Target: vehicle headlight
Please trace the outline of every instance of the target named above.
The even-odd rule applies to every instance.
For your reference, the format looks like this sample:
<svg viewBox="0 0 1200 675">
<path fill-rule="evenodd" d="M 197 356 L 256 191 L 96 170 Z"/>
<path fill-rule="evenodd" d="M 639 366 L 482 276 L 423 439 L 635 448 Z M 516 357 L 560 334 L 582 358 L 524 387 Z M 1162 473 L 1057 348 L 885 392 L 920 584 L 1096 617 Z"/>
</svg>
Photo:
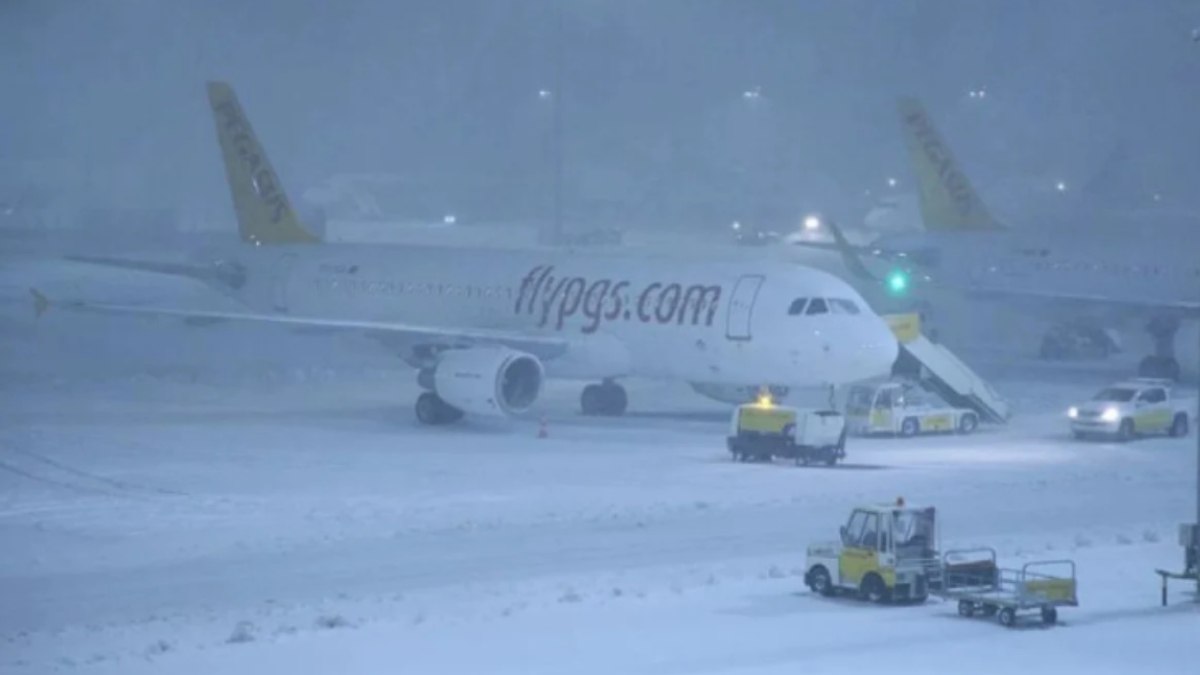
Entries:
<svg viewBox="0 0 1200 675">
<path fill-rule="evenodd" d="M 1101 415 L 1101 420 L 1105 422 L 1115 422 L 1119 420 L 1120 416 L 1120 411 L 1114 407 L 1109 407 L 1104 410 Z"/>
<path fill-rule="evenodd" d="M 1079 416 L 1079 411 L 1077 407 L 1071 406 L 1073 407 L 1068 408 L 1067 412 L 1067 416 L 1071 419 L 1075 419 Z"/>
</svg>

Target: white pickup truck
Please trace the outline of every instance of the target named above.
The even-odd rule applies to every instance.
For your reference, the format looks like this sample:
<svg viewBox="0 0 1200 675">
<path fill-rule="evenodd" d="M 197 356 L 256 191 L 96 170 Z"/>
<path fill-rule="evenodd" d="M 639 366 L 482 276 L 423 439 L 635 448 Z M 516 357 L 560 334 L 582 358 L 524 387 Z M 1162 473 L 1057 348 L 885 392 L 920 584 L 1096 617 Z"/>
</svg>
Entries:
<svg viewBox="0 0 1200 675">
<path fill-rule="evenodd" d="M 1100 391 L 1089 401 L 1069 408 L 1067 413 L 1073 435 L 1077 438 L 1100 436 L 1126 441 L 1142 435 L 1165 433 L 1173 437 L 1187 436 L 1189 429 L 1189 415 L 1196 404 L 1194 399 L 1173 398 L 1170 382 L 1154 379 L 1136 379 L 1110 386 Z"/>
</svg>

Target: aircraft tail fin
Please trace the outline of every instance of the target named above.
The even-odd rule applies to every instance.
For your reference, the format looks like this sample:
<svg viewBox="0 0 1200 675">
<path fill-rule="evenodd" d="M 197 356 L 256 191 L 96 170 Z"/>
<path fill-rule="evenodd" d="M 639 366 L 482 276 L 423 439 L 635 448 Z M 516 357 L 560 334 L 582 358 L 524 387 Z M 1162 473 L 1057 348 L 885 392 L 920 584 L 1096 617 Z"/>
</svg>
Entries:
<svg viewBox="0 0 1200 675">
<path fill-rule="evenodd" d="M 931 121 L 922 104 L 914 98 L 901 98 L 898 103 L 898 110 L 918 185 L 921 214 L 926 230 L 962 230 L 973 231 L 1002 229 L 1002 225 L 989 213 Z"/>
<path fill-rule="evenodd" d="M 208 82 L 207 90 L 242 240 L 257 245 L 314 243 L 320 240 L 301 225 L 279 179 L 254 133 L 231 86 L 223 82 Z"/>
</svg>

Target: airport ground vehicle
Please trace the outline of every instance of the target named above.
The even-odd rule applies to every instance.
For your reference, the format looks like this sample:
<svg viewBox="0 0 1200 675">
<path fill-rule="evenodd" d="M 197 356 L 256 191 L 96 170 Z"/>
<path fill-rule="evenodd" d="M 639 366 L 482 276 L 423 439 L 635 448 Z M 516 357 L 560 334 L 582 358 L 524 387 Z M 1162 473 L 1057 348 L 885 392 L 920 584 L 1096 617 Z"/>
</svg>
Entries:
<svg viewBox="0 0 1200 675">
<path fill-rule="evenodd" d="M 840 528 L 840 541 L 814 544 L 807 548 L 805 582 L 813 592 L 829 596 L 837 592 L 850 592 L 872 602 L 904 601 L 922 602 L 927 598 L 931 586 L 940 576 L 940 561 L 937 550 L 936 514 L 934 507 L 908 507 L 901 498 L 893 504 L 869 505 L 854 508 L 845 525 Z"/>
<path fill-rule="evenodd" d="M 1189 414 L 1194 404 L 1191 399 L 1180 399 L 1173 396 L 1169 380 L 1141 378 L 1115 384 L 1101 390 L 1089 401 L 1069 408 L 1067 413 L 1073 435 L 1077 438 L 1100 436 L 1126 441 L 1141 435 L 1164 433 L 1174 437 L 1186 436 L 1189 429 Z"/>
<path fill-rule="evenodd" d="M 1057 623 L 1057 607 L 1078 605 L 1075 561 L 1065 559 L 1032 561 L 1024 564 L 1019 570 L 998 567 L 995 549 L 979 548 L 945 552 L 942 561 L 940 583 L 933 583 L 931 592 L 940 597 L 957 602 L 958 613 L 965 617 L 980 615 L 988 617 L 995 616 L 1001 625 L 1008 627 L 1016 625 L 1019 612 L 1034 610 L 1039 612 L 1043 623 L 1049 625 Z"/>
<path fill-rule="evenodd" d="M 776 457 L 792 459 L 800 466 L 820 461 L 830 467 L 845 456 L 846 425 L 844 416 L 836 411 L 803 409 L 773 404 L 768 398 L 738 406 L 732 416 L 730 433 L 727 439 L 727 446 L 735 461 L 768 461 Z"/>
<path fill-rule="evenodd" d="M 851 433 L 856 435 L 891 434 L 910 436 L 926 433 L 948 432 L 971 433 L 977 429 L 980 421 L 978 413 L 973 410 L 949 406 L 937 400 L 915 383 L 899 380 L 885 380 L 856 385 L 850 388 L 846 407 L 847 423 Z"/>
</svg>

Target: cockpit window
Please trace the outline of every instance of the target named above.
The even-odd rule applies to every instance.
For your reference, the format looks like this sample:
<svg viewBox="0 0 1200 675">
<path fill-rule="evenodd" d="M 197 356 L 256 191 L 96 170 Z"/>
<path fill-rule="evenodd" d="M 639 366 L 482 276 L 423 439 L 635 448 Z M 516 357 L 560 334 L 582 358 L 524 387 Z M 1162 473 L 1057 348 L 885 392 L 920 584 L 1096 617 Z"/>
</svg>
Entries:
<svg viewBox="0 0 1200 675">
<path fill-rule="evenodd" d="M 798 298 L 792 302 L 787 313 L 793 316 L 802 314 L 808 298 Z"/>
<path fill-rule="evenodd" d="M 812 315 L 828 313 L 828 307 L 826 301 L 821 298 L 815 298 L 810 301 L 805 312 L 806 315 Z"/>
<path fill-rule="evenodd" d="M 833 313 L 838 314 L 858 315 L 861 311 L 854 302 L 846 299 L 833 298 L 828 301 Z"/>
</svg>

